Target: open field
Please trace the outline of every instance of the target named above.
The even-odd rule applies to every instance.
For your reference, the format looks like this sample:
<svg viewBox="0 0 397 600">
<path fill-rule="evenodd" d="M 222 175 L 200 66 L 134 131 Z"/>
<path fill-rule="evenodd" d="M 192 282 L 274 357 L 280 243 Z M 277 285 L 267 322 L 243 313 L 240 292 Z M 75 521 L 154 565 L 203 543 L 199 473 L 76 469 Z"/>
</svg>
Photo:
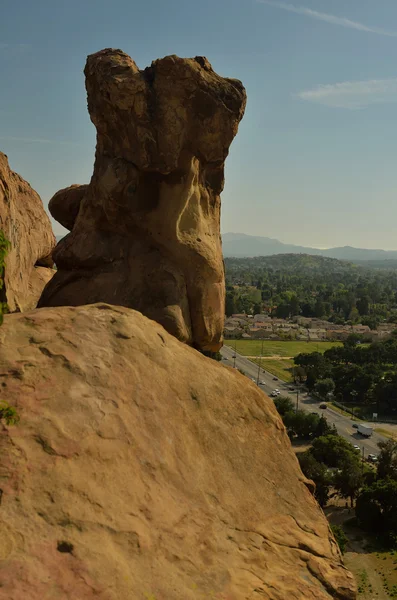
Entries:
<svg viewBox="0 0 397 600">
<path fill-rule="evenodd" d="M 292 382 L 293 378 L 292 379 L 291 369 L 293 368 L 294 364 L 292 359 L 280 358 L 282 359 L 270 359 L 268 358 L 264 359 L 252 358 L 251 360 L 256 364 L 260 364 L 261 368 L 271 373 L 280 379 L 288 382 Z"/>
<path fill-rule="evenodd" d="M 285 341 L 277 341 L 263 340 L 263 360 L 261 360 L 261 367 L 284 381 L 291 382 L 292 378 L 291 370 L 294 365 L 293 361 L 293 357 L 300 353 L 308 353 L 317 351 L 323 353 L 328 349 L 333 347 L 343 345 L 339 342 L 319 342 Z M 261 354 L 262 344 L 262 340 L 225 340 L 224 344 L 236 350 L 240 354 L 248 358 L 252 357 L 252 361 L 258 364 L 259 358 Z"/>
<path fill-rule="evenodd" d="M 316 342 L 294 341 L 279 341 L 263 340 L 263 357 L 270 357 L 274 356 L 281 357 L 293 357 L 300 353 L 308 353 L 317 351 L 322 353 L 331 348 L 337 346 L 341 346 L 342 342 Z M 225 340 L 224 344 L 232 348 L 236 347 L 236 351 L 243 356 L 261 356 L 262 340 Z"/>
</svg>

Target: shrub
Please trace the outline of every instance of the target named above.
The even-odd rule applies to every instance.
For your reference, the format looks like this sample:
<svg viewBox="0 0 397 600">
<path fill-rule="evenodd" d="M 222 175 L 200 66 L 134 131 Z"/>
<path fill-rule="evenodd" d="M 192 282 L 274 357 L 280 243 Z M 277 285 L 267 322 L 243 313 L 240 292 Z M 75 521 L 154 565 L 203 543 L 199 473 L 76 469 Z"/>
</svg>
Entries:
<svg viewBox="0 0 397 600">
<path fill-rule="evenodd" d="M 346 548 L 347 538 L 344 531 L 341 526 L 337 525 L 331 525 L 331 529 L 334 535 L 335 539 L 338 544 L 339 547 L 342 554 L 344 554 Z"/>
</svg>

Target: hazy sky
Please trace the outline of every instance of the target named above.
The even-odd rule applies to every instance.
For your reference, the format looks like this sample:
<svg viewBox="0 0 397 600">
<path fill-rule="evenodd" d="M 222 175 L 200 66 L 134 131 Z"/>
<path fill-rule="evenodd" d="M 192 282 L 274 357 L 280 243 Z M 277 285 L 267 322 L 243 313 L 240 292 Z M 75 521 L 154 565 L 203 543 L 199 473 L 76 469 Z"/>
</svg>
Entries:
<svg viewBox="0 0 397 600">
<path fill-rule="evenodd" d="M 88 182 L 92 173 L 96 133 L 87 113 L 83 73 L 86 55 L 107 47 L 122 48 L 144 69 L 154 59 L 170 54 L 190 57 L 205 54 L 219 74 L 242 79 L 248 94 L 247 110 L 226 164 L 226 186 L 222 198 L 222 232 L 233 231 L 278 238 L 282 241 L 321 247 L 344 245 L 397 249 L 397 0 L 381 0 L 199 0 L 2 0 L 0 30 L 0 149 L 8 155 L 11 167 L 22 175 L 40 193 L 45 204 L 57 190 L 70 184 Z M 60 224 L 54 224 L 55 233 L 64 232 Z"/>
</svg>

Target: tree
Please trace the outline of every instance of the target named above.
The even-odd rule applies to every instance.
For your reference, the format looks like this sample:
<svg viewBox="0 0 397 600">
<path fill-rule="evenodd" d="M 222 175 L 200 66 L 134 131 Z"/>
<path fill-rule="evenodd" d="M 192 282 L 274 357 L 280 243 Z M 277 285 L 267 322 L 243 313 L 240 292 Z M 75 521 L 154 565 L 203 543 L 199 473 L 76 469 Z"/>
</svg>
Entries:
<svg viewBox="0 0 397 600">
<path fill-rule="evenodd" d="M 325 507 L 328 501 L 331 483 L 331 477 L 329 471 L 325 465 L 317 461 L 309 450 L 309 451 L 298 453 L 297 456 L 301 469 L 305 476 L 313 481 L 315 485 L 314 495 L 321 507 Z"/>
<path fill-rule="evenodd" d="M 363 488 L 357 499 L 355 512 L 359 523 L 363 528 L 374 533 L 386 535 L 389 539 L 393 539 L 397 532 L 397 481 L 389 479 L 381 479 L 376 481 L 371 485 Z"/>
<path fill-rule="evenodd" d="M 383 479 L 389 478 L 397 480 L 397 442 L 392 439 L 387 439 L 389 440 L 379 442 L 378 445 L 380 452 L 378 456 L 377 471 L 377 479 Z"/>
<path fill-rule="evenodd" d="M 327 398 L 329 394 L 333 392 L 335 388 L 335 384 L 333 380 L 330 378 L 325 378 L 327 379 L 322 379 L 317 381 L 314 387 L 315 392 L 320 398 L 325 399 Z"/>
<path fill-rule="evenodd" d="M 279 396 L 274 399 L 274 404 L 281 417 L 290 412 L 293 412 L 294 408 L 294 405 L 290 398 L 286 396 Z"/>
<path fill-rule="evenodd" d="M 354 457 L 357 462 L 359 461 L 359 456 L 350 443 L 339 435 L 333 433 L 313 439 L 311 451 L 318 462 L 322 462 L 332 468 L 343 468 L 343 465 Z"/>
<path fill-rule="evenodd" d="M 253 313 L 254 315 L 259 314 L 261 314 L 262 310 L 262 308 L 261 304 L 257 303 L 254 303 L 253 308 Z"/>
<path fill-rule="evenodd" d="M 340 497 L 350 499 L 351 507 L 353 507 L 355 498 L 357 497 L 359 491 L 362 487 L 364 482 L 364 478 L 362 466 L 355 457 L 351 456 L 351 458 L 345 460 L 340 469 L 337 470 L 334 476 L 333 484 Z"/>
<path fill-rule="evenodd" d="M 369 297 L 365 295 L 360 298 L 360 299 L 356 301 L 356 306 L 358 311 L 361 316 L 370 314 L 369 313 L 369 301 L 370 303 Z"/>
<path fill-rule="evenodd" d="M 225 304 L 225 313 L 227 317 L 229 317 L 233 314 L 236 314 L 237 312 L 235 293 L 230 291 L 227 291 L 226 295 Z"/>
</svg>

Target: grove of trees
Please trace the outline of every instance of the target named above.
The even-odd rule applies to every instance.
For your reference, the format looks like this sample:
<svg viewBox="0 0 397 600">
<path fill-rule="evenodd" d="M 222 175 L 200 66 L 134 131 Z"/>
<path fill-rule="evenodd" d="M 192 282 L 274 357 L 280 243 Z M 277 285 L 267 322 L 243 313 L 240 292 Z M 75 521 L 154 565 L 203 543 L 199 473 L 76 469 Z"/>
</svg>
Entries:
<svg viewBox="0 0 397 600">
<path fill-rule="evenodd" d="M 325 398 L 330 394 L 338 400 L 343 403 L 361 407 L 364 413 L 376 413 L 386 415 L 392 415 L 397 414 L 397 336 L 393 335 L 387 340 L 365 344 L 360 343 L 359 336 L 351 335 L 341 346 L 333 347 L 322 354 L 318 352 L 310 353 L 301 353 L 294 358 L 294 363 L 299 370 L 299 379 L 305 382 L 307 387 L 321 398 Z"/>
<path fill-rule="evenodd" d="M 344 261 L 318 256 L 291 254 L 264 257 L 244 258 L 225 258 L 226 281 L 227 285 L 226 304 L 226 315 L 243 312 L 256 314 L 261 312 L 264 308 L 275 317 L 288 318 L 297 315 L 327 319 L 335 323 L 359 322 L 373 329 L 383 320 L 397 322 L 397 269 L 371 268 L 357 265 Z"/>
</svg>

